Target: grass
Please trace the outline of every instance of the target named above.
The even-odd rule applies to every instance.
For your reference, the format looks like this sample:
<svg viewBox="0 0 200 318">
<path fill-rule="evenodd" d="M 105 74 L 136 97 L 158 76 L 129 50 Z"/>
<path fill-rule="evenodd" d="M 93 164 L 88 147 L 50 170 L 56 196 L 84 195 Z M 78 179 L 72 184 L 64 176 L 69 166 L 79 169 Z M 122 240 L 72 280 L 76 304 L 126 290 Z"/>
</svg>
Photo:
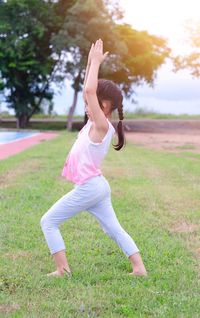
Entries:
<svg viewBox="0 0 200 318">
<path fill-rule="evenodd" d="M 133 112 L 128 111 L 124 111 L 124 119 L 137 119 L 139 118 L 143 119 L 147 118 L 156 119 L 200 119 L 200 114 L 193 115 L 191 114 L 181 114 L 165 113 L 161 113 L 150 110 L 146 108 L 141 107 L 137 107 Z M 67 117 L 67 115 L 62 114 L 64 115 L 53 114 L 51 115 L 39 113 L 38 114 L 34 114 L 31 118 L 32 119 L 50 119 L 61 120 L 66 121 Z M 1 112 L 0 114 L 0 118 L 4 119 L 5 118 L 14 118 L 16 117 L 12 115 L 7 112 Z M 83 116 L 79 115 L 74 115 L 74 119 L 79 120 L 83 120 Z M 112 117 L 118 119 L 118 114 L 115 110 L 115 114 L 114 112 Z"/>
<path fill-rule="evenodd" d="M 103 318 L 136 317 L 198 318 L 200 313 L 199 290 L 199 248 L 200 200 L 200 170 L 199 157 L 191 161 L 192 153 L 187 157 L 170 153 L 150 150 L 127 142 L 127 146 L 123 151 L 117 152 L 111 148 L 103 164 L 102 169 L 112 188 L 112 202 L 120 223 L 133 238 L 138 246 L 149 275 L 145 277 L 129 277 L 127 273 L 131 272 L 131 265 L 116 243 L 106 236 L 94 218 L 85 211 L 63 223 L 60 229 L 66 244 L 68 259 L 73 272 L 72 278 L 47 278 L 46 273 L 54 270 L 54 265 L 40 227 L 40 218 L 60 197 L 73 188 L 71 184 L 65 181 L 60 175 L 67 154 L 76 137 L 77 133 L 61 131 L 59 137 L 50 141 L 46 141 L 8 159 L 1 161 L 0 171 L 1 175 L 1 212 L 0 247 L 1 251 L 0 266 L 1 275 L 0 284 L 0 317 L 47 318 L 53 317 L 60 318 L 98 317 Z M 196 225 L 192 231 L 176 229 L 183 221 L 190 225 Z"/>
<path fill-rule="evenodd" d="M 184 145 L 175 147 L 175 148 L 180 149 L 195 149 L 196 147 L 192 144 L 186 144 Z"/>
</svg>

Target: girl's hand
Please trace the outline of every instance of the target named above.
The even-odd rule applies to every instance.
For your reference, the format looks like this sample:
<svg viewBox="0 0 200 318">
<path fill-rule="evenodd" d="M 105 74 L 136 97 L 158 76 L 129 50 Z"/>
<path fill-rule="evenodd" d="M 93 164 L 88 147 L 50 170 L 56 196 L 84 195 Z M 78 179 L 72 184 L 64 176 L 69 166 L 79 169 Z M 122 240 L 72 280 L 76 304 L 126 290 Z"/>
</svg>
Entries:
<svg viewBox="0 0 200 318">
<path fill-rule="evenodd" d="M 89 60 L 91 64 L 92 61 L 95 61 L 99 63 L 100 64 L 104 61 L 107 56 L 109 52 L 107 52 L 103 54 L 103 42 L 100 38 L 99 40 L 97 40 L 95 44 L 92 44 L 89 54 L 88 58 L 88 62 Z"/>
</svg>

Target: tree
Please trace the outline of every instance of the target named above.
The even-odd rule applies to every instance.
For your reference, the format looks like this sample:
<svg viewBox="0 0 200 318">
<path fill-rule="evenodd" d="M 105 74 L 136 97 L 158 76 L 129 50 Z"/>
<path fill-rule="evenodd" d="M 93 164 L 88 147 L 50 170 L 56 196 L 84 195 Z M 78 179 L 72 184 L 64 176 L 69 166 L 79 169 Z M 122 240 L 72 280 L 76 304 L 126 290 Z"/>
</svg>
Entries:
<svg viewBox="0 0 200 318">
<path fill-rule="evenodd" d="M 134 86 L 139 85 L 145 81 L 147 83 L 153 85 L 157 70 L 164 63 L 166 58 L 169 57 L 170 50 L 165 39 L 154 35 L 152 35 L 145 31 L 138 31 L 134 29 L 128 24 L 116 24 L 117 39 L 117 43 L 122 43 L 124 48 L 119 51 L 117 45 L 113 50 L 112 54 L 110 54 L 110 59 L 103 71 L 107 78 L 113 80 L 120 85 L 126 97 L 131 97 L 134 92 Z"/>
<path fill-rule="evenodd" d="M 7 89 L 6 100 L 10 108 L 14 108 L 19 126 L 24 127 L 32 115 L 41 110 L 42 101 L 52 102 L 53 92 L 50 85 L 52 81 L 60 82 L 66 77 L 71 80 L 74 91 L 73 102 L 69 111 L 67 129 L 71 130 L 73 114 L 77 103 L 78 94 L 82 89 L 88 52 L 92 42 L 99 38 L 103 38 L 105 50 L 110 52 L 106 62 L 100 69 L 100 76 L 112 79 L 120 85 L 127 97 L 131 96 L 134 91 L 133 85 L 138 85 L 144 80 L 152 84 L 157 70 L 169 53 L 165 39 L 150 35 L 146 32 L 135 31 L 129 24 L 120 24 L 119 20 L 123 17 L 123 13 L 116 0 L 79 0 L 75 1 L 63 0 L 53 1 L 37 0 L 8 0 L 0 2 L 0 91 Z"/>
<path fill-rule="evenodd" d="M 189 69 L 191 73 L 192 76 L 196 77 L 200 77 L 200 21 L 196 23 L 194 23 L 188 24 L 186 27 L 186 31 L 189 32 L 189 42 L 191 46 L 192 50 L 192 52 L 184 56 L 175 56 L 173 59 L 175 67 L 175 71 L 177 71 L 183 69 Z"/>
<path fill-rule="evenodd" d="M 63 28 L 60 33 L 56 38 L 55 47 L 57 44 L 60 51 L 60 44 L 65 51 L 65 45 L 68 45 L 71 59 L 66 61 L 64 71 L 66 75 L 72 82 L 72 86 L 74 90 L 74 96 L 72 104 L 69 110 L 67 126 L 68 130 L 72 128 L 72 122 L 73 114 L 75 110 L 79 92 L 81 91 L 83 83 L 88 52 L 92 42 L 99 38 L 103 38 L 105 51 L 109 51 L 110 53 L 106 61 L 102 66 L 100 70 L 100 77 L 106 77 L 120 84 L 126 96 L 129 97 L 133 94 L 133 84 L 138 85 L 145 80 L 149 83 L 153 83 L 157 70 L 164 62 L 166 57 L 169 56 L 170 50 L 166 44 L 166 40 L 149 34 L 146 32 L 135 31 L 129 24 L 118 24 L 116 20 L 120 20 L 124 15 L 118 6 L 111 7 L 112 1 L 105 1 L 79 0 L 68 10 L 68 20 L 63 24 Z M 113 19 L 115 17 L 115 22 Z"/>
<path fill-rule="evenodd" d="M 46 100 L 52 103 L 53 91 L 50 86 L 55 74 L 60 55 L 55 58 L 53 52 L 51 41 L 52 35 L 58 32 L 62 25 L 68 9 L 74 2 L 65 0 L 57 1 L 31 0 L 9 0 L 0 2 L 0 90 L 6 91 L 6 101 L 9 108 L 13 108 L 18 121 L 17 127 L 25 127 L 33 114 L 39 111 L 42 101 Z"/>
<path fill-rule="evenodd" d="M 64 52 L 68 51 L 71 55 L 64 55 L 63 62 L 63 72 L 72 83 L 72 86 L 74 90 L 73 102 L 69 110 L 67 121 L 67 129 L 71 131 L 73 115 L 76 107 L 79 92 L 81 91 L 84 79 L 85 71 L 87 60 L 88 52 L 92 42 L 101 37 L 104 41 L 105 48 L 112 47 L 117 39 L 116 34 L 114 30 L 115 26 L 112 16 L 120 17 L 121 12 L 118 6 L 116 4 L 113 9 L 106 6 L 103 0 L 94 1 L 92 0 L 78 0 L 68 11 L 68 15 L 61 31 L 54 37 L 53 42 L 56 53 L 56 47 L 58 52 L 62 50 Z M 106 4 L 109 5 L 110 1 L 106 1 Z"/>
</svg>

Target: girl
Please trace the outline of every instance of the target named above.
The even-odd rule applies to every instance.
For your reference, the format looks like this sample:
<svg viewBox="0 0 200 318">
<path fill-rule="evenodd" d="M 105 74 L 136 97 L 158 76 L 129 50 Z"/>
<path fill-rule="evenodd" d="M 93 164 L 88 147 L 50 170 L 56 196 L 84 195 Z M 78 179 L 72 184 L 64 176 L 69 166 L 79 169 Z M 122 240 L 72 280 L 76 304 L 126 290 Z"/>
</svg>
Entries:
<svg viewBox="0 0 200 318">
<path fill-rule="evenodd" d="M 100 165 L 107 153 L 115 130 L 110 121 L 112 111 L 117 108 L 120 120 L 117 127 L 118 135 L 118 145 L 113 145 L 116 150 L 120 150 L 123 146 L 125 141 L 122 123 L 123 118 L 122 101 L 122 95 L 120 90 L 112 81 L 106 80 L 98 80 L 98 75 L 99 67 L 106 57 L 108 53 L 103 54 L 103 43 L 101 38 L 92 45 L 89 53 L 83 92 L 88 117 L 88 121 L 79 133 L 74 145 L 69 153 L 62 171 L 62 176 L 74 183 L 74 189 L 69 192 L 59 199 L 42 217 L 40 223 L 47 243 L 56 265 L 56 271 L 46 275 L 51 276 L 62 276 L 66 273 L 71 275 L 71 270 L 68 263 L 65 252 L 66 248 L 58 226 L 66 220 L 84 210 L 94 215 L 100 224 L 104 232 L 117 243 L 132 264 L 133 270 L 130 274 L 137 276 L 148 275 L 140 255 L 139 250 L 132 238 L 129 235 L 121 226 L 117 218 L 111 202 L 111 190 L 108 182 L 101 172 Z"/>
</svg>

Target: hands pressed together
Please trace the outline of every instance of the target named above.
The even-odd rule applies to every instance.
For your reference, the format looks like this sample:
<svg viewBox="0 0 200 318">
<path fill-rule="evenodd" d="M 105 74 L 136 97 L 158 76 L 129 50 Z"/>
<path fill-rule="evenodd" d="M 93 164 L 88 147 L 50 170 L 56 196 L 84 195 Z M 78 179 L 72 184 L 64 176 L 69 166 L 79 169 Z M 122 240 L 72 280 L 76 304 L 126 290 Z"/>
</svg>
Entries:
<svg viewBox="0 0 200 318">
<path fill-rule="evenodd" d="M 87 105 L 86 89 L 92 91 L 96 92 L 97 86 L 98 85 L 97 81 L 99 68 L 100 64 L 104 61 L 107 56 L 109 52 L 107 52 L 103 53 L 103 42 L 100 38 L 94 43 L 96 44 L 92 43 L 88 56 L 87 66 L 86 69 L 84 82 L 83 87 L 83 98 L 85 102 Z"/>
<path fill-rule="evenodd" d="M 92 43 L 89 53 L 88 58 L 88 64 L 90 64 L 94 61 L 100 64 L 103 62 L 109 53 L 110 52 L 107 52 L 103 53 L 103 41 L 100 39 L 99 39 L 94 43 L 96 44 Z"/>
</svg>

